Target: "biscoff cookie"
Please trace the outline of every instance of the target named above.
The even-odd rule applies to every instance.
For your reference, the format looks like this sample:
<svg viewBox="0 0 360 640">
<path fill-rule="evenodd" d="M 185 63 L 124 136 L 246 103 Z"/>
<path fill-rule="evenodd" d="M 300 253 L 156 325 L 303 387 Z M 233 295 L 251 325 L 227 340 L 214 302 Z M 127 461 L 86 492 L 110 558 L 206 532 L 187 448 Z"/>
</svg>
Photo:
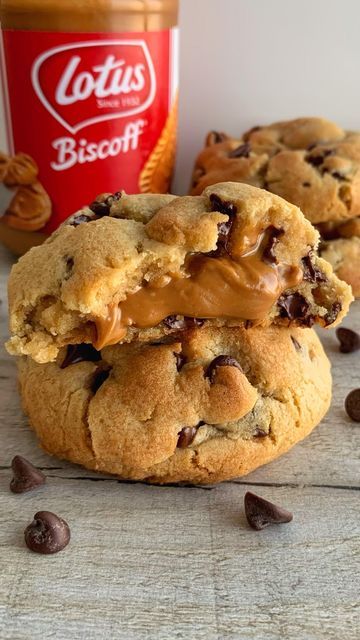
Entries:
<svg viewBox="0 0 360 640">
<path fill-rule="evenodd" d="M 12 157 L 0 152 L 0 199 L 2 210 L 0 212 L 1 222 L 12 229 L 26 231 L 36 231 L 42 228 L 51 216 L 52 208 L 50 198 L 37 178 L 38 174 L 38 168 L 34 160 L 28 154 L 20 153 Z"/>
<path fill-rule="evenodd" d="M 299 206 L 307 218 L 314 223 L 321 223 L 329 221 L 341 221 L 358 216 L 360 212 L 360 134 L 353 132 L 346 132 L 335 124 L 320 118 L 303 118 L 289 121 L 276 123 L 269 126 L 253 128 L 238 139 L 232 138 L 222 133 L 211 132 L 207 137 L 205 149 L 198 155 L 193 175 L 191 191 L 192 195 L 200 194 L 205 187 L 220 181 L 240 181 L 264 188 Z"/>
<path fill-rule="evenodd" d="M 40 247 L 32 248 L 12 269 L 9 284 L 10 325 L 12 336 L 7 346 L 11 354 L 29 355 L 39 362 L 53 361 L 62 345 L 91 342 L 96 348 L 136 339 L 152 341 L 194 325 L 245 326 L 272 324 L 310 326 L 316 322 L 323 326 L 334 326 L 345 316 L 352 298 L 350 288 L 335 276 L 330 265 L 316 255 L 319 234 L 304 217 L 299 209 L 274 195 L 244 184 L 226 183 L 212 186 L 199 197 L 105 195 L 69 219 Z"/>
<path fill-rule="evenodd" d="M 54 363 L 38 364 L 30 357 L 18 359 L 20 388 L 24 409 L 45 450 L 54 455 L 99 471 L 112 473 L 124 478 L 160 483 L 177 482 L 212 483 L 243 475 L 283 453 L 309 433 L 320 421 L 328 409 L 331 396 L 330 364 L 313 329 L 288 328 L 271 326 L 266 328 L 195 328 L 159 344 L 132 343 L 108 347 L 99 352 L 89 345 L 79 345 L 61 349 Z"/>
</svg>

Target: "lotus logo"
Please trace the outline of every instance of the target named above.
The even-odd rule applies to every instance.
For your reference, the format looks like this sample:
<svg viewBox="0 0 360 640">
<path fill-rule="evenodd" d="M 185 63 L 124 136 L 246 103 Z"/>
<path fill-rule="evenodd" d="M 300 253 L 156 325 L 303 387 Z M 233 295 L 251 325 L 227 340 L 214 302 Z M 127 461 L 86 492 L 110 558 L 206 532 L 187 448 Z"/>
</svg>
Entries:
<svg viewBox="0 0 360 640">
<path fill-rule="evenodd" d="M 103 40 L 55 47 L 40 55 L 33 64 L 31 77 L 34 89 L 40 101 L 47 110 L 65 129 L 74 134 L 85 127 L 104 121 L 127 117 L 141 113 L 152 104 L 156 91 L 156 80 L 154 67 L 146 42 L 139 40 Z"/>
</svg>

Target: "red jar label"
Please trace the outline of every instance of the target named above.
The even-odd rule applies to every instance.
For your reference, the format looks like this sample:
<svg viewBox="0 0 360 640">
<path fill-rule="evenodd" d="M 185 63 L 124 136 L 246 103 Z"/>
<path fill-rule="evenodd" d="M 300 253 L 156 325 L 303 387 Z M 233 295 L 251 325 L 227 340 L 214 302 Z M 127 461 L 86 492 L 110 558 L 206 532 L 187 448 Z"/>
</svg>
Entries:
<svg viewBox="0 0 360 640">
<path fill-rule="evenodd" d="M 57 33 L 5 30 L 3 34 L 4 82 L 9 150 L 11 155 L 26 154 L 34 161 L 36 180 L 49 196 L 51 201 L 51 213 L 41 230 L 49 234 L 69 215 L 91 201 L 98 193 L 113 192 L 123 189 L 129 193 L 152 191 L 168 191 L 175 149 L 177 69 L 177 30 L 137 33 Z"/>
</svg>

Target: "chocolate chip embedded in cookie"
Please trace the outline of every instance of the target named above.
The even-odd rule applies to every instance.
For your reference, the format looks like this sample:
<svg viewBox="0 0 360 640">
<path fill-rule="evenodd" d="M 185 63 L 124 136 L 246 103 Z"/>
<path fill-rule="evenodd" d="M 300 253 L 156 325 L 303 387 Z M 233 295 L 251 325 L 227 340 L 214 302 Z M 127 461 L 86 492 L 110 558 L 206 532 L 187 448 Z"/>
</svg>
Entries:
<svg viewBox="0 0 360 640">
<path fill-rule="evenodd" d="M 84 209 L 59 228 L 48 241 L 22 258 L 12 270 L 9 286 L 10 322 L 13 336 L 7 346 L 11 353 L 30 355 L 40 362 L 54 361 L 60 348 L 68 344 L 91 343 L 99 351 L 107 345 L 138 339 L 152 341 L 197 325 L 232 326 L 266 325 L 273 323 L 309 326 L 314 323 L 326 326 L 338 323 L 346 313 L 351 299 L 350 288 L 335 277 L 329 264 L 316 255 L 318 234 L 297 208 L 272 194 L 244 184 L 225 183 L 208 187 L 200 197 L 138 196 L 122 196 L 101 208 Z M 88 223 L 74 225 L 74 221 L 84 216 Z M 147 198 L 149 198 L 149 213 L 145 216 Z"/>
<path fill-rule="evenodd" d="M 207 144 L 196 160 L 191 190 L 192 195 L 199 195 L 205 187 L 220 181 L 240 181 L 264 188 L 299 206 L 307 218 L 314 223 L 323 223 L 329 221 L 342 221 L 360 215 L 360 134 L 345 131 L 333 123 L 320 118 L 302 118 L 294 120 L 274 123 L 268 126 L 256 127 L 245 133 L 239 140 L 223 134 L 217 138 L 212 137 L 212 144 Z"/>
<path fill-rule="evenodd" d="M 101 361 L 81 360 L 62 369 L 65 348 L 55 363 L 37 364 L 30 357 L 18 358 L 20 388 L 24 408 L 44 448 L 50 453 L 99 471 L 114 473 L 121 477 L 160 483 L 171 482 L 211 483 L 242 475 L 271 460 L 287 450 L 311 431 L 327 411 L 331 396 L 330 365 L 314 330 L 271 326 L 267 327 L 239 328 L 201 327 L 184 332 L 175 338 L 167 337 L 166 342 L 154 345 L 136 342 L 108 347 L 101 351 Z M 110 373 L 100 386 L 94 387 L 92 383 L 98 372 L 106 370 Z M 182 355 L 180 368 L 178 354 Z"/>
</svg>

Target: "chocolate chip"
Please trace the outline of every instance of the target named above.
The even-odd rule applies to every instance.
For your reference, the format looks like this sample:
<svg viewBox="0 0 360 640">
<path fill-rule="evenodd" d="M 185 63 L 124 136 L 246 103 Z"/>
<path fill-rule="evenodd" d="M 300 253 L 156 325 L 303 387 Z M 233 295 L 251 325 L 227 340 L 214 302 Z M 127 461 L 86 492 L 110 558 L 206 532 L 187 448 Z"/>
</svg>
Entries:
<svg viewBox="0 0 360 640">
<path fill-rule="evenodd" d="M 180 330 L 185 328 L 185 319 L 180 316 L 175 315 L 171 315 L 166 317 L 163 321 L 163 322 L 168 328 L 172 329 L 176 329 Z"/>
<path fill-rule="evenodd" d="M 90 215 L 88 216 L 84 214 L 79 214 L 74 217 L 70 223 L 70 225 L 76 227 L 83 223 L 91 222 L 92 221 L 96 219 L 95 216 Z"/>
<path fill-rule="evenodd" d="M 90 210 L 98 217 L 101 217 L 108 216 L 110 212 L 110 207 L 108 203 L 106 202 L 101 202 L 94 200 L 89 206 Z"/>
<path fill-rule="evenodd" d="M 319 282 L 325 282 L 327 279 L 324 273 L 320 271 L 320 269 L 313 263 L 312 258 L 312 254 L 310 254 L 302 259 L 303 275 L 303 279 L 312 283 Z"/>
<path fill-rule="evenodd" d="M 238 158 L 243 157 L 248 158 L 250 154 L 251 150 L 251 147 L 249 143 L 245 141 L 245 143 L 241 145 L 235 149 L 231 151 L 228 155 L 229 158 Z"/>
<path fill-rule="evenodd" d="M 262 258 L 266 263 L 274 264 L 277 262 L 275 254 L 275 248 L 279 241 L 279 237 L 283 235 L 284 231 L 280 229 L 273 227 L 269 227 L 266 232 L 269 234 L 268 241 L 263 251 Z"/>
<path fill-rule="evenodd" d="M 336 335 L 340 343 L 340 349 L 339 347 L 340 352 L 345 353 L 349 353 L 354 352 L 360 349 L 360 335 L 356 332 L 350 329 L 341 327 L 336 329 Z"/>
<path fill-rule="evenodd" d="M 191 328 L 200 327 L 204 324 L 205 320 L 204 319 L 188 317 L 184 317 L 176 315 L 171 315 L 166 317 L 163 321 L 166 326 L 171 329 L 178 330 L 190 329 Z"/>
<path fill-rule="evenodd" d="M 275 504 L 270 502 L 251 492 L 246 492 L 244 501 L 246 518 L 249 524 L 254 530 L 260 530 L 272 524 L 289 523 L 293 518 L 293 514 L 285 509 Z"/>
<path fill-rule="evenodd" d="M 205 322 L 205 319 L 190 317 L 184 317 L 184 321 L 186 325 L 187 328 L 199 328 L 203 326 Z"/>
<path fill-rule="evenodd" d="M 216 368 L 224 366 L 231 366 L 235 367 L 242 372 L 241 366 L 237 360 L 231 356 L 225 355 L 219 355 L 212 361 L 206 370 L 205 377 L 210 378 L 210 383 L 214 382 L 216 374 Z"/>
<path fill-rule="evenodd" d="M 309 304 L 302 295 L 297 292 L 290 294 L 284 294 L 280 297 L 278 301 L 278 305 L 281 310 L 280 315 L 289 319 L 289 320 L 302 319 L 306 319 L 309 309 Z"/>
<path fill-rule="evenodd" d="M 319 143 L 317 142 L 313 143 L 310 143 L 312 144 L 308 145 L 306 149 L 309 151 L 313 150 L 316 146 L 318 146 Z"/>
<path fill-rule="evenodd" d="M 302 186 L 306 188 L 311 187 L 311 183 L 306 181 L 307 182 L 303 182 L 302 185 Z"/>
<path fill-rule="evenodd" d="M 220 197 L 215 194 L 210 194 L 210 201 L 212 205 L 212 211 L 216 211 L 222 213 L 231 217 L 237 213 L 237 209 L 234 204 L 227 201 L 222 201 Z"/>
<path fill-rule="evenodd" d="M 229 220 L 218 224 L 218 237 L 216 249 L 206 254 L 209 257 L 219 257 L 227 253 L 228 253 L 228 243 L 231 230 L 237 210 L 236 206 L 231 203 L 222 201 L 214 193 L 209 197 L 212 204 L 212 210 L 221 212 L 229 216 Z"/>
<path fill-rule="evenodd" d="M 46 479 L 45 475 L 35 467 L 27 460 L 21 456 L 17 455 L 12 459 L 11 465 L 14 476 L 10 483 L 10 490 L 14 493 L 18 494 L 30 491 L 45 483 Z"/>
<path fill-rule="evenodd" d="M 352 420 L 356 422 L 360 422 L 360 388 L 351 391 L 346 398 L 345 403 L 345 408 L 348 415 Z"/>
<path fill-rule="evenodd" d="M 122 192 L 120 191 L 118 191 L 116 192 L 107 198 L 105 202 L 110 206 L 112 205 L 114 201 L 118 201 L 120 200 L 122 196 Z"/>
<path fill-rule="evenodd" d="M 253 435 L 253 437 L 260 438 L 264 438 L 264 437 L 268 436 L 268 433 L 262 429 L 258 427 L 257 426 Z"/>
<path fill-rule="evenodd" d="M 32 522 L 25 530 L 25 542 L 28 548 L 36 553 L 45 554 L 53 554 L 58 552 L 66 547 L 70 540 L 70 530 L 68 524 L 61 518 L 51 512 L 45 511 L 41 511 L 36 513 Z"/>
<path fill-rule="evenodd" d="M 307 156 L 305 159 L 308 163 L 315 167 L 318 167 L 322 165 L 324 160 L 324 157 L 321 155 L 317 155 L 319 156 Z"/>
<path fill-rule="evenodd" d="M 336 171 L 331 173 L 332 177 L 333 177 L 340 181 L 345 181 L 346 179 L 347 178 L 338 172 Z"/>
<path fill-rule="evenodd" d="M 300 344 L 294 336 L 290 335 L 290 337 L 294 346 L 297 351 L 301 351 L 301 346 Z"/>
<path fill-rule="evenodd" d="M 339 303 L 333 303 L 330 310 L 326 315 L 324 319 L 325 321 L 325 326 L 331 325 L 337 318 L 342 309 L 342 305 Z"/>
<path fill-rule="evenodd" d="M 107 380 L 109 376 L 111 371 L 110 367 L 108 368 L 98 368 L 93 377 L 93 379 L 91 385 L 91 391 L 95 394 L 106 380 Z"/>
<path fill-rule="evenodd" d="M 185 448 L 189 446 L 193 441 L 197 432 L 197 427 L 184 427 L 179 433 L 179 439 L 178 437 L 177 447 L 180 448 Z M 199 423 L 202 424 L 204 423 Z"/>
<path fill-rule="evenodd" d="M 226 134 L 215 131 L 211 131 L 207 136 L 206 141 L 206 146 L 213 146 L 214 144 L 218 144 L 224 142 L 227 138 Z"/>
<path fill-rule="evenodd" d="M 176 367 L 178 372 L 180 372 L 186 362 L 186 357 L 181 354 L 182 353 L 174 353 L 174 354 L 176 361 Z"/>
<path fill-rule="evenodd" d="M 310 164 L 315 167 L 320 167 L 323 163 L 325 158 L 333 154 L 335 150 L 327 149 L 321 149 L 320 153 L 316 155 L 309 155 L 305 156 L 305 160 Z M 325 169 L 322 171 L 324 172 L 327 170 Z"/>
<path fill-rule="evenodd" d="M 68 345 L 67 350 L 65 357 L 60 367 L 62 370 L 70 365 L 85 361 L 96 362 L 101 361 L 101 353 L 94 348 L 91 344 L 87 344 L 83 343 L 78 345 Z"/>
</svg>

